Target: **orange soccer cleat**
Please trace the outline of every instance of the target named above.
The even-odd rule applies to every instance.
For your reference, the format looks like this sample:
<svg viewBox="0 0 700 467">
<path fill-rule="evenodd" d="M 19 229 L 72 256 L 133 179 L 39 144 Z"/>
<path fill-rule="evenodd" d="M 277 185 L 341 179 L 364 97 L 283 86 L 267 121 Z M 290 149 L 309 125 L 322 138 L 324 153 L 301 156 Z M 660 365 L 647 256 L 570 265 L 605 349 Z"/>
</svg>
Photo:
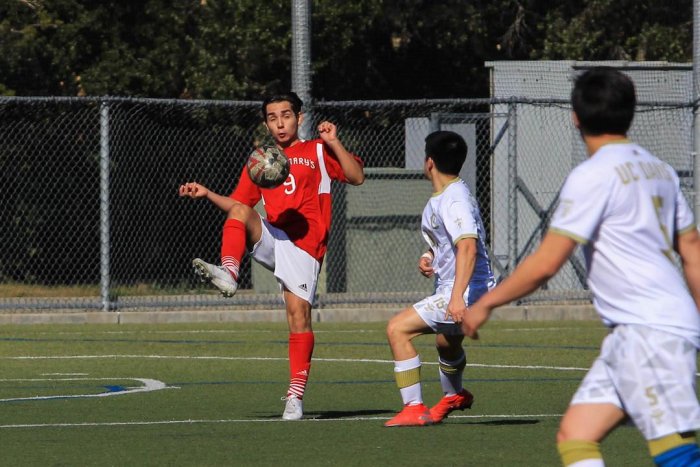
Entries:
<svg viewBox="0 0 700 467">
<path fill-rule="evenodd" d="M 452 396 L 445 396 L 434 406 L 430 410 L 431 419 L 433 423 L 440 423 L 450 413 L 456 410 L 463 410 L 472 406 L 474 397 L 470 392 L 463 388 L 459 393 Z"/>
<path fill-rule="evenodd" d="M 430 410 L 423 403 L 416 405 L 408 405 L 404 406 L 403 410 L 394 417 L 385 423 L 384 427 L 413 426 L 424 426 L 433 424 L 431 417 Z"/>
</svg>

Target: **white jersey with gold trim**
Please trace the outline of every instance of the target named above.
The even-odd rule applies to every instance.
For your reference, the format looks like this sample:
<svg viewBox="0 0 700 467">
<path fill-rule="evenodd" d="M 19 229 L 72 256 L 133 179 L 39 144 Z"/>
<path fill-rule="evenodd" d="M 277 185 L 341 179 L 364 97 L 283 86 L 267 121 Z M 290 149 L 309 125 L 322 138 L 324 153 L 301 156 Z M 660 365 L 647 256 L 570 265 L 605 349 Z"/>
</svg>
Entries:
<svg viewBox="0 0 700 467">
<path fill-rule="evenodd" d="M 460 178 L 456 178 L 440 192 L 433 194 L 426 205 L 422 215 L 421 229 L 423 236 L 433 252 L 434 258 L 432 263 L 437 287 L 446 284 L 453 284 L 455 279 L 455 262 L 456 244 L 459 239 L 471 237 L 477 239 L 477 258 L 470 284 L 485 283 L 490 288 L 496 284 L 484 242 L 484 229 L 477 203 L 467 186 Z"/>
<path fill-rule="evenodd" d="M 640 324 L 682 336 L 690 340 L 696 347 L 700 347 L 700 316 L 679 269 L 674 261 L 673 242 L 676 234 L 695 227 L 693 215 L 680 190 L 678 176 L 671 166 L 660 160 L 638 145 L 624 141 L 606 145 L 570 173 L 561 191 L 559 204 L 551 222 L 550 230 L 566 235 L 583 244 L 588 272 L 588 284 L 593 293 L 595 307 L 605 323 L 610 326 L 618 324 Z"/>
</svg>

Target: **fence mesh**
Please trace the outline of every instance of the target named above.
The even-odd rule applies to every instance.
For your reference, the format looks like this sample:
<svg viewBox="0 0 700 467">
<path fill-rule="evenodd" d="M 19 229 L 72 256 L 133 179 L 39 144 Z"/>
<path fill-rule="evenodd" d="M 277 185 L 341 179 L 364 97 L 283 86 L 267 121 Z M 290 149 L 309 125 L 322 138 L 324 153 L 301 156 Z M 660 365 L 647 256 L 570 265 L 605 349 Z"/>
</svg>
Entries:
<svg viewBox="0 0 700 467">
<path fill-rule="evenodd" d="M 197 282 L 191 270 L 192 257 L 218 262 L 223 214 L 208 202 L 178 198 L 177 187 L 185 181 L 198 181 L 221 195 L 232 192 L 247 154 L 266 138 L 258 102 L 223 102 L 104 98 L 0 98 L 0 181 L 4 187 L 0 215 L 0 309 L 28 310 L 45 308 L 120 309 L 149 307 L 262 306 L 281 303 L 273 277 L 247 258 L 242 266 L 241 291 L 232 299 L 224 299 L 208 286 Z M 432 190 L 422 175 L 424 136 L 436 129 L 451 129 L 465 136 L 470 151 L 462 174 L 479 201 L 495 272 L 502 278 L 540 242 L 563 180 L 572 167 L 585 158 L 585 150 L 570 123 L 570 108 L 564 100 L 471 100 L 317 102 L 309 115 L 312 130 L 322 119 L 336 122 L 344 145 L 364 159 L 368 180 L 360 187 L 333 185 L 334 218 L 318 296 L 318 306 L 364 302 L 409 302 L 429 294 L 433 283 L 417 273 L 416 261 L 425 247 L 419 231 L 421 212 Z M 692 196 L 692 104 L 641 103 L 630 136 L 678 169 L 687 196 Z M 576 255 L 560 274 L 534 297 L 539 300 L 587 299 L 581 256 Z"/>
</svg>

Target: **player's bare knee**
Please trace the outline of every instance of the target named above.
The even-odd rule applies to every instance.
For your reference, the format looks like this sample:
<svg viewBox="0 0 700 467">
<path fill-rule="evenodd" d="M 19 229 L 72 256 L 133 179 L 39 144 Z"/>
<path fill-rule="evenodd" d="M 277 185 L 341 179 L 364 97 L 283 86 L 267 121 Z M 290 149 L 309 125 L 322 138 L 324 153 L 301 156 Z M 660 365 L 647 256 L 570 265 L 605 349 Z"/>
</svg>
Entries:
<svg viewBox="0 0 700 467">
<path fill-rule="evenodd" d="M 391 318 L 387 324 L 386 329 L 386 335 L 388 340 L 391 341 L 396 332 L 396 325 L 394 321 L 394 318 Z"/>
<path fill-rule="evenodd" d="M 577 429 L 577 425 L 569 422 L 565 419 L 563 419 L 559 426 L 556 436 L 557 443 L 566 441 L 575 440 L 588 440 L 593 441 L 593 439 L 589 439 L 591 435 L 583 432 L 579 429 Z"/>
<path fill-rule="evenodd" d="M 559 443 L 566 441 L 570 439 L 567 435 L 562 429 L 561 427 L 560 427 L 556 434 L 556 442 Z"/>
<path fill-rule="evenodd" d="M 228 210 L 227 217 L 230 219 L 235 219 L 247 224 L 247 222 L 254 210 L 247 205 L 237 202 Z"/>
<path fill-rule="evenodd" d="M 287 318 L 291 332 L 306 332 L 311 331 L 312 326 L 311 311 L 311 307 L 306 302 L 294 300 L 290 297 L 287 298 L 286 310 Z"/>
<path fill-rule="evenodd" d="M 386 328 L 386 332 L 387 338 L 390 342 L 395 342 L 401 339 L 404 334 L 401 330 L 401 320 L 398 316 L 394 316 L 396 317 L 391 318 L 388 323 Z"/>
</svg>

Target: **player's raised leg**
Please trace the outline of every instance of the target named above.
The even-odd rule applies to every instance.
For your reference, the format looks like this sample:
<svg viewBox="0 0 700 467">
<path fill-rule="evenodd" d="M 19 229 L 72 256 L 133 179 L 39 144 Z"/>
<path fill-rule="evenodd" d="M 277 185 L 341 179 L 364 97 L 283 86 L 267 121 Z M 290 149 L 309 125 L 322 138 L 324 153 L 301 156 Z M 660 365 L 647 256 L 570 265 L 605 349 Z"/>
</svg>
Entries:
<svg viewBox="0 0 700 467">
<path fill-rule="evenodd" d="M 464 335 L 454 335 L 436 334 L 436 346 L 439 357 L 439 375 L 444 396 L 437 404 L 429 409 L 433 423 L 439 423 L 453 411 L 471 408 L 474 398 L 470 392 L 463 388 L 462 378 L 464 369 L 466 365 L 466 355 L 462 346 Z"/>
<path fill-rule="evenodd" d="M 414 308 L 410 307 L 395 315 L 389 322 L 387 326 L 387 335 L 394 359 L 394 375 L 403 403 L 403 410 L 384 424 L 388 427 L 405 426 L 423 426 L 432 424 L 430 412 L 423 402 L 421 380 L 421 361 L 411 340 L 415 337 L 431 330 L 417 313 Z"/>
<path fill-rule="evenodd" d="M 247 246 L 251 246 L 259 240 L 262 230 L 260 217 L 253 209 L 241 203 L 235 202 L 230 209 L 222 231 L 221 256 L 221 266 L 213 265 L 199 258 L 193 259 L 193 266 L 196 274 L 219 289 L 224 296 L 231 297 L 236 293 L 238 286 L 240 265 Z"/>
</svg>

